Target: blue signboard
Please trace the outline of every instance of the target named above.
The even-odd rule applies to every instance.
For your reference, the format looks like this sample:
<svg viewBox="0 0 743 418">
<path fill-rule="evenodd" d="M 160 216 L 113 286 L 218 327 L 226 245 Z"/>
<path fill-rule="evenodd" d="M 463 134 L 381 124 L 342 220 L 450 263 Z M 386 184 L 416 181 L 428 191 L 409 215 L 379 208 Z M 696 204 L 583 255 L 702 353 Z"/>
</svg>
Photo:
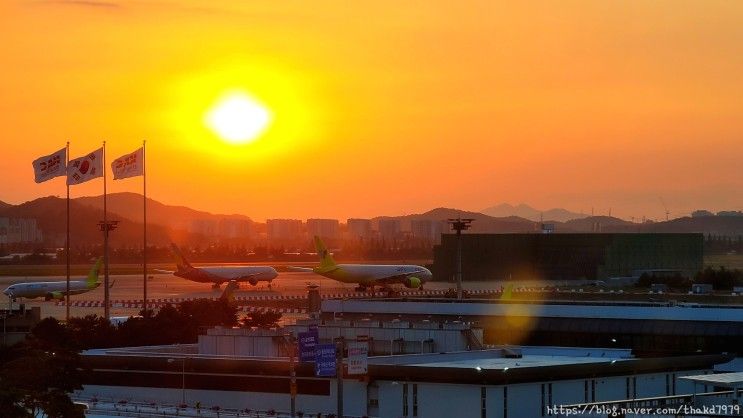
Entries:
<svg viewBox="0 0 743 418">
<path fill-rule="evenodd" d="M 336 375 L 336 354 L 335 352 L 336 348 L 334 344 L 321 344 L 316 346 L 315 369 L 316 376 L 323 377 L 331 377 Z"/>
<path fill-rule="evenodd" d="M 315 354 L 316 346 L 318 342 L 318 332 L 302 332 L 298 333 L 299 355 L 299 362 L 310 362 L 315 361 Z"/>
</svg>

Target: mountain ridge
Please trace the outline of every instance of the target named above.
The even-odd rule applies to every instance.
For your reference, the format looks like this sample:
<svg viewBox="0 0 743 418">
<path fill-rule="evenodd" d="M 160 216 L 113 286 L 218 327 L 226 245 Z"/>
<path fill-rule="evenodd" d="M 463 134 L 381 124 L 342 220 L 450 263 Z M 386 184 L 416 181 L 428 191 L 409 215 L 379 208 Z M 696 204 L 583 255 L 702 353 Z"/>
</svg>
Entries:
<svg viewBox="0 0 743 418">
<path fill-rule="evenodd" d="M 635 223 L 608 216 L 590 216 L 563 222 L 555 221 L 544 222 L 553 224 L 555 233 L 585 233 L 594 232 L 617 233 L 697 233 L 732 236 L 743 235 L 743 217 L 725 217 L 721 216 L 676 218 L 668 221 Z M 247 215 L 219 215 L 182 206 L 167 205 L 148 198 L 148 242 L 154 245 L 164 245 L 172 240 L 177 243 L 190 242 L 197 245 L 212 242 L 211 238 L 220 238 L 219 234 L 191 228 L 193 220 L 210 220 L 218 222 L 224 219 L 234 219 L 248 221 L 253 232 L 265 232 L 265 224 L 252 221 Z M 399 219 L 403 231 L 411 230 L 411 221 L 423 219 L 442 223 L 451 218 L 474 218 L 470 233 L 533 233 L 542 231 L 540 223 L 519 216 L 495 217 L 478 212 L 439 207 L 421 213 L 393 216 L 379 216 L 371 218 L 374 225 L 383 219 Z M 66 202 L 63 198 L 48 196 L 25 202 L 18 205 L 0 204 L 0 217 L 35 218 L 44 235 L 46 245 L 64 246 L 66 234 Z M 110 236 L 112 245 L 137 246 L 142 240 L 142 195 L 134 193 L 109 195 L 109 219 L 119 221 L 119 227 Z M 99 196 L 70 199 L 72 246 L 100 244 L 102 238 L 97 224 L 103 218 L 102 203 Z M 444 232 L 448 231 L 447 226 L 441 225 Z M 202 231 L 201 234 L 188 231 Z"/>
<path fill-rule="evenodd" d="M 573 212 L 562 208 L 554 208 L 547 210 L 542 210 L 536 209 L 524 203 L 521 203 L 515 206 L 508 203 L 503 203 L 480 210 L 480 213 L 495 217 L 499 217 L 516 216 L 533 221 L 542 221 L 546 222 L 551 221 L 564 222 L 575 219 L 585 218 L 591 216 L 585 214 Z"/>
</svg>

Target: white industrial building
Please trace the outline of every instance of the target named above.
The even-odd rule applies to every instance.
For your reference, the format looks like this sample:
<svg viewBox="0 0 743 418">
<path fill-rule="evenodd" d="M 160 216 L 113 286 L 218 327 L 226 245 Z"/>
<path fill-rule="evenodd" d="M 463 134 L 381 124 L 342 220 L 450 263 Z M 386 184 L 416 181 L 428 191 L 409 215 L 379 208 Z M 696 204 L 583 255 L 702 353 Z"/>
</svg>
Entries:
<svg viewBox="0 0 743 418">
<path fill-rule="evenodd" d="M 217 327 L 209 329 L 198 338 L 198 353 L 207 355 L 253 357 L 278 357 L 287 355 L 284 335 L 290 334 L 296 336 L 301 332 L 306 332 L 311 325 L 317 326 L 319 343 L 332 343 L 336 338 L 341 337 L 351 340 L 362 338 L 368 343 L 370 353 L 385 355 L 416 354 L 461 351 L 482 348 L 483 330 L 461 322 L 434 322 L 425 320 L 414 322 L 397 320 L 385 321 L 373 321 L 369 320 L 351 321 L 339 319 L 321 322 L 314 320 L 299 320 L 296 324 L 277 329 L 265 330 L 261 329 L 229 328 Z"/>
<path fill-rule="evenodd" d="M 343 380 L 343 399 L 344 417 L 532 417 L 551 416 L 555 406 L 582 403 L 690 394 L 695 391 L 694 383 L 680 377 L 710 373 L 714 365 L 729 360 L 727 355 L 701 355 L 660 358 L 634 358 L 629 350 L 549 347 L 496 347 L 488 350 L 378 356 L 369 358 L 368 374 L 364 376 L 346 376 Z M 176 405 L 183 403 L 192 407 L 198 402 L 204 408 L 219 407 L 222 411 L 239 410 L 288 412 L 290 405 L 290 360 L 285 357 L 251 357 L 201 354 L 197 345 L 185 346 L 89 350 L 82 355 L 91 372 L 78 396 L 82 398 L 145 404 Z M 329 414 L 337 411 L 338 381 L 334 378 L 315 377 L 313 363 L 300 363 L 295 366 L 297 385 L 296 408 L 306 414 Z"/>
</svg>

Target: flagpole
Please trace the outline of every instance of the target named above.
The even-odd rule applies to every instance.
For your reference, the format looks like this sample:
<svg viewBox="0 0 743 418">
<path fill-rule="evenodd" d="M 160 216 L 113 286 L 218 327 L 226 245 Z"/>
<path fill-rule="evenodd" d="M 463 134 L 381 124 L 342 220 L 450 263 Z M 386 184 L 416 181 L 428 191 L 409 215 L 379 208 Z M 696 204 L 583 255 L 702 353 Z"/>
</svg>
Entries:
<svg viewBox="0 0 743 418">
<path fill-rule="evenodd" d="M 147 298 L 147 204 L 146 181 L 146 140 L 143 141 L 142 158 L 143 182 L 143 220 L 144 218 L 143 227 L 143 303 L 144 315 L 146 318 L 148 305 Z"/>
<path fill-rule="evenodd" d="M 103 172 L 104 184 L 103 203 L 104 217 L 103 221 L 104 241 L 104 314 L 106 321 L 110 321 L 110 310 L 109 287 L 109 265 L 108 242 L 109 225 L 107 219 L 107 180 L 106 171 L 107 173 L 106 164 L 106 142 L 103 140 Z"/>
<path fill-rule="evenodd" d="M 66 184 L 66 323 L 69 324 L 70 316 L 70 188 L 69 181 L 67 181 L 67 176 L 65 176 Z M 67 140 L 66 147 L 66 167 L 69 167 L 69 155 L 70 157 L 69 148 L 70 142 Z"/>
</svg>

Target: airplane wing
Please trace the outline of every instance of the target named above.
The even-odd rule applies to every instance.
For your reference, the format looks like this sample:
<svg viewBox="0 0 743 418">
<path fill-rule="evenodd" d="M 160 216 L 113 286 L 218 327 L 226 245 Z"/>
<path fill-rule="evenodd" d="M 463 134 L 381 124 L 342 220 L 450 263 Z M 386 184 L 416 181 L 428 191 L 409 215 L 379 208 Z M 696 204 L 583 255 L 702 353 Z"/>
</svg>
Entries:
<svg viewBox="0 0 743 418">
<path fill-rule="evenodd" d="M 397 275 L 387 277 L 378 279 L 375 280 L 375 283 L 382 284 L 394 284 L 402 282 L 405 279 L 411 276 L 415 276 L 417 274 L 425 272 L 421 268 L 421 270 L 412 271 Z"/>
<path fill-rule="evenodd" d="M 314 272 L 313 268 L 303 267 L 287 266 L 287 270 L 291 272 Z"/>
<path fill-rule="evenodd" d="M 243 274 L 238 277 L 237 277 L 230 279 L 230 281 L 246 279 L 247 278 L 249 278 L 260 275 L 263 273 L 261 272 L 256 272 L 258 273 Z"/>
</svg>

